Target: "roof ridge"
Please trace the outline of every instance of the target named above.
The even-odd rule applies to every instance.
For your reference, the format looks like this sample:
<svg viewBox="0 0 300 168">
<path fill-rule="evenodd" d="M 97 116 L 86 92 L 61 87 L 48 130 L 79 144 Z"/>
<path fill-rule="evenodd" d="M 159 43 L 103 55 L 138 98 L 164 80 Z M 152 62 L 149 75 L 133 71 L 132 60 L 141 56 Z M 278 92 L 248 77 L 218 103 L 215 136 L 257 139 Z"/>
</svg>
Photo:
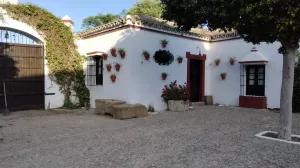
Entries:
<svg viewBox="0 0 300 168">
<path fill-rule="evenodd" d="M 186 31 L 182 30 L 177 27 L 176 28 L 176 23 L 158 18 L 150 17 L 152 16 L 140 15 L 135 15 L 131 17 L 130 15 L 127 15 L 126 18 L 116 20 L 109 23 L 98 26 L 97 27 L 86 30 L 77 34 L 77 36 L 82 37 L 86 37 L 99 33 L 110 30 L 115 29 L 122 26 L 129 25 L 136 25 L 140 26 L 149 27 L 153 29 L 158 29 L 162 31 L 165 31 L 186 36 L 197 38 L 202 40 L 213 41 L 236 38 L 239 37 L 239 36 L 237 32 L 233 30 L 231 31 L 225 32 L 219 29 L 215 31 L 211 31 L 207 29 L 198 28 L 194 28 L 190 31 Z"/>
</svg>

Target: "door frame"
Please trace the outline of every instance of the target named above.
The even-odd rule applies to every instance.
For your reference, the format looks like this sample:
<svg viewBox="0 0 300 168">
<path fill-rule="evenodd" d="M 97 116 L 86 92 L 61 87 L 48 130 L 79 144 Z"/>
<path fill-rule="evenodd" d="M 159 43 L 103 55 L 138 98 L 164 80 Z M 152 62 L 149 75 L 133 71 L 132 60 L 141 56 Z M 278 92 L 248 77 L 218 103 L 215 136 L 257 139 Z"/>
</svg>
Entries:
<svg viewBox="0 0 300 168">
<path fill-rule="evenodd" d="M 206 54 L 200 55 L 194 55 L 189 52 L 186 52 L 187 64 L 187 85 L 188 93 L 192 92 L 191 91 L 190 82 L 190 67 L 191 61 L 192 59 L 197 60 L 201 60 L 200 69 L 200 94 L 199 92 L 200 101 L 204 101 L 205 85 L 205 70 Z"/>
</svg>

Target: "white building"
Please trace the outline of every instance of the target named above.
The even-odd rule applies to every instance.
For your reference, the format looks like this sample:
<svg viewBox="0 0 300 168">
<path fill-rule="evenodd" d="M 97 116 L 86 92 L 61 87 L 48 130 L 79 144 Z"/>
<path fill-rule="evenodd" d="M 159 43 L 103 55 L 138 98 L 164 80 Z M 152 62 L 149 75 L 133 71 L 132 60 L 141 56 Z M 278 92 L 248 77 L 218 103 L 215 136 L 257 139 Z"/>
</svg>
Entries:
<svg viewBox="0 0 300 168">
<path fill-rule="evenodd" d="M 235 106 L 262 108 L 280 108 L 280 93 L 282 74 L 282 55 L 278 54 L 279 42 L 269 45 L 264 43 L 255 46 L 242 40 L 236 32 L 211 32 L 200 29 L 194 29 L 190 32 L 184 32 L 177 29 L 173 23 L 142 16 L 129 17 L 76 34 L 80 39 L 76 42 L 80 53 L 89 57 L 84 65 L 87 75 L 87 84 L 91 94 L 91 106 L 95 108 L 94 99 L 117 99 L 124 100 L 130 103 L 140 103 L 154 106 L 156 110 L 165 110 L 166 106 L 161 97 L 162 88 L 176 79 L 179 84 L 188 83 L 193 102 L 204 101 L 204 96 L 213 96 L 214 104 L 223 104 Z M 5 108 L 5 93 L 8 93 L 8 106 L 12 109 L 55 108 L 63 105 L 63 94 L 59 92 L 59 87 L 48 75 L 47 61 L 45 57 L 45 41 L 43 36 L 33 28 L 19 21 L 14 20 L 5 14 L 4 21 L 0 23 L 0 40 L 2 49 L 0 51 L 0 92 L 0 108 Z M 154 61 L 153 56 L 159 50 L 169 51 L 174 57 L 174 61 L 168 66 L 160 65 Z M 15 64 L 25 61 L 35 60 L 31 66 L 16 65 L 22 69 L 15 73 L 5 65 Z M 123 59 L 119 56 L 113 57 L 110 52 L 110 48 L 124 48 L 127 56 Z M 107 71 L 105 66 L 110 63 L 118 63 L 122 65 L 119 73 L 113 68 L 111 72 Z M 66 15 L 62 21 L 68 26 L 72 28 L 74 22 Z M 152 55 L 148 62 L 142 55 L 143 50 L 147 50 Z M 161 79 L 162 71 L 170 74 L 165 81 Z M 185 57 L 183 63 L 179 64 L 175 59 L 179 56 Z M 161 41 L 165 39 L 170 43 L 162 49 Z M 226 79 L 222 80 L 219 75 L 224 72 L 228 73 Z M 235 57 L 236 61 L 234 65 L 229 64 L 230 57 Z M 110 77 L 114 73 L 117 78 L 114 84 Z M 103 60 L 103 53 L 108 53 L 108 60 Z M 215 61 L 218 57 L 221 61 L 220 65 L 216 66 Z M 7 78 L 10 74 L 12 78 Z M 31 76 L 29 81 L 27 76 Z M 2 88 L 6 87 L 6 92 Z M 13 78 L 18 75 L 17 79 Z"/>
<path fill-rule="evenodd" d="M 129 103 L 141 103 L 145 105 L 152 105 L 158 110 L 166 109 L 166 105 L 162 100 L 160 96 L 164 85 L 176 80 L 181 84 L 187 82 L 189 86 L 192 96 L 192 101 L 203 101 L 205 96 L 209 95 L 213 96 L 214 104 L 223 104 L 235 106 L 262 108 L 279 108 L 280 104 L 280 93 L 282 74 L 282 55 L 278 54 L 279 43 L 269 44 L 262 43 L 255 46 L 250 43 L 244 42 L 236 32 L 229 32 L 225 33 L 220 31 L 211 32 L 201 29 L 194 29 L 190 32 L 183 32 L 174 27 L 173 23 L 151 18 L 144 16 L 138 16 L 132 17 L 128 16 L 127 18 L 91 29 L 85 31 L 78 34 L 80 38 L 79 45 L 79 49 L 80 53 L 86 55 L 89 60 L 85 66 L 87 70 L 87 83 L 91 93 L 91 104 L 94 108 L 94 99 L 118 99 L 127 101 Z M 184 56 L 184 62 L 180 65 L 175 60 L 168 66 L 163 66 L 156 63 L 152 57 L 157 50 L 169 50 L 174 55 L 175 59 L 180 56 Z M 112 57 L 110 53 L 110 48 L 124 48 L 126 51 L 126 58 Z M 116 62 L 122 64 L 120 72 L 113 71 L 109 73 L 105 67 L 106 64 Z M 146 61 L 142 55 L 143 50 L 149 51 L 151 56 L 150 61 Z M 165 38 L 169 43 L 166 48 L 162 49 L 161 42 Z M 169 73 L 167 80 L 161 80 L 161 72 Z M 118 77 L 114 84 L 109 77 L 114 74 Z M 236 61 L 234 65 L 229 64 L 230 57 L 235 57 Z M 222 80 L 220 76 L 222 72 L 228 73 L 226 79 Z M 108 53 L 108 60 L 102 60 L 103 53 Z M 215 61 L 218 57 L 221 61 L 220 65 L 216 66 Z M 97 62 L 101 70 L 95 70 L 98 68 L 93 68 Z M 95 62 L 97 57 L 100 61 Z M 200 51 L 202 55 L 198 55 Z"/>
<path fill-rule="evenodd" d="M 18 0 L 0 0 L 0 4 L 18 4 Z"/>
</svg>

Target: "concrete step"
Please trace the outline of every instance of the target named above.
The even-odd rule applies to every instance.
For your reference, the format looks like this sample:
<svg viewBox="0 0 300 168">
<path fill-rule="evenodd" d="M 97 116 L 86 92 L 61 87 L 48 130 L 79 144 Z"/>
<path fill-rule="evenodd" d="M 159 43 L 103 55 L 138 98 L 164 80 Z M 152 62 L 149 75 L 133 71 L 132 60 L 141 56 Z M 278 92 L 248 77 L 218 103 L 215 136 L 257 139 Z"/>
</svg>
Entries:
<svg viewBox="0 0 300 168">
<path fill-rule="evenodd" d="M 98 114 L 103 115 L 108 114 L 112 115 L 112 113 L 114 110 L 113 106 L 116 105 L 126 104 L 126 101 L 110 99 L 99 99 L 95 100 L 95 113 Z"/>
<path fill-rule="evenodd" d="M 190 106 L 204 106 L 205 104 L 205 102 L 190 102 Z"/>
<path fill-rule="evenodd" d="M 148 114 L 147 110 L 145 106 L 141 104 L 122 104 L 118 105 L 115 105 L 113 106 L 114 110 L 113 109 L 112 115 L 114 118 L 122 120 L 123 119 L 137 118 L 142 117 L 146 117 Z"/>
</svg>

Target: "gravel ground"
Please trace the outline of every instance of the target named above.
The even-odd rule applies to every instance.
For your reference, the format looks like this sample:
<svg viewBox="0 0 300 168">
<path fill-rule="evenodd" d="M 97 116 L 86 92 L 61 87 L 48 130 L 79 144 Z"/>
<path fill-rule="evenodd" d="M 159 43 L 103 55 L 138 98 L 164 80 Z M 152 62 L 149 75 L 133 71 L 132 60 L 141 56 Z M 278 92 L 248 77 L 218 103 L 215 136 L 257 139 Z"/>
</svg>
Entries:
<svg viewBox="0 0 300 168">
<path fill-rule="evenodd" d="M 202 106 L 185 113 L 173 112 L 164 112 L 144 118 L 119 121 L 105 116 L 96 116 L 90 113 L 82 115 L 70 114 L 60 114 L 43 116 L 11 118 L 0 117 L 0 124 L 4 126 L 1 130 L 4 139 L 0 144 L 0 168 L 30 167 L 45 168 L 108 168 L 112 167 L 133 168 L 155 167 L 170 168 L 220 167 L 237 168 L 250 167 L 257 168 L 286 167 L 299 168 L 300 162 L 300 145 L 289 144 L 257 138 L 254 135 L 262 131 L 269 130 L 277 131 L 279 114 L 265 110 L 243 109 L 232 107 Z M 293 133 L 300 134 L 300 114 L 294 114 Z"/>
</svg>

